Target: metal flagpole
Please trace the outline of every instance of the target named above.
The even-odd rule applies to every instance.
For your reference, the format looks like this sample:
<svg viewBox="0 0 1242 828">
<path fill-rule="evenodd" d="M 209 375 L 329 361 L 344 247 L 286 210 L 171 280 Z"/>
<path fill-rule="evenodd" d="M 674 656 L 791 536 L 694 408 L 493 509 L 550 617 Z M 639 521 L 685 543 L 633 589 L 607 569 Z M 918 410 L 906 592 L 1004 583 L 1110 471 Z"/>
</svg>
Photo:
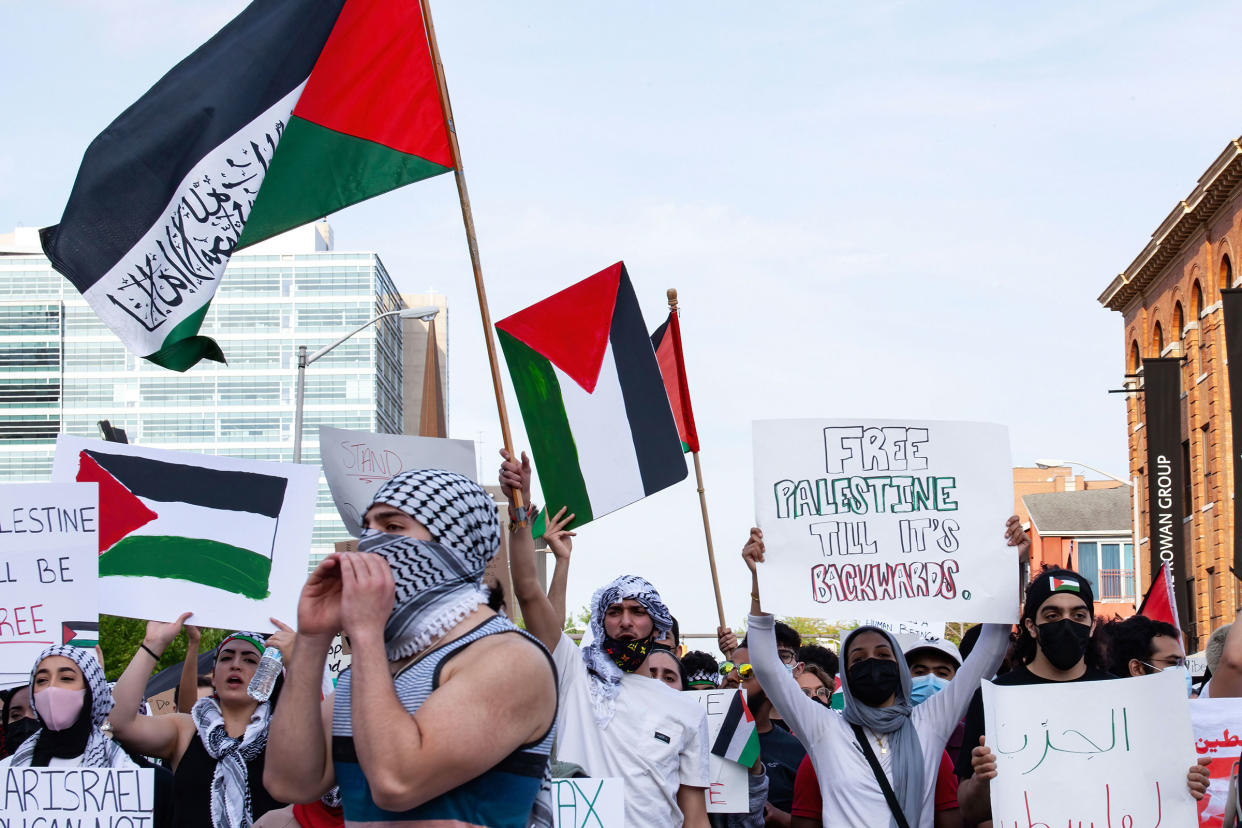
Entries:
<svg viewBox="0 0 1242 828">
<path fill-rule="evenodd" d="M 448 131 L 454 165 L 454 173 L 468 245 L 490 367 L 491 375 L 501 428 L 503 444 L 510 457 L 516 460 L 513 449 L 492 322 L 487 301 L 474 223 L 446 81 L 431 15 L 429 0 L 419 0 L 439 91 L 440 99 Z M 524 505 L 520 491 L 514 490 L 513 505 L 519 514 L 523 513 Z M 524 519 L 518 525 L 525 525 Z"/>
<path fill-rule="evenodd" d="M 725 627 L 726 623 L 712 539 L 703 478 L 698 449 L 692 452 L 705 537 L 709 564 L 720 626 Z M 667 290 L 668 306 L 672 314 L 678 314 L 678 302 L 676 289 L 671 288 Z M 683 357 L 679 352 L 677 358 L 680 363 Z M 674 341 L 679 343 L 679 339 Z"/>
</svg>

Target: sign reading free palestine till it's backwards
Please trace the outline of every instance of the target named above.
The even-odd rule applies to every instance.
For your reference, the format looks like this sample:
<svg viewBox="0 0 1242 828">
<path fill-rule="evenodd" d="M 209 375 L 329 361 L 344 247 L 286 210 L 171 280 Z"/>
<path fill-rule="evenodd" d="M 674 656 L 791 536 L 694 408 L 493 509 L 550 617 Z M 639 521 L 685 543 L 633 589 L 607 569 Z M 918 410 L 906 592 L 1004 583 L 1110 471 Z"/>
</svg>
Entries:
<svg viewBox="0 0 1242 828">
<path fill-rule="evenodd" d="M 1007 428 L 996 424 L 903 420 L 757 420 L 753 426 L 756 519 L 765 536 L 766 562 L 759 566 L 766 611 L 838 620 L 862 618 L 933 619 L 1009 623 L 1015 619 L 1017 552 L 1004 541 L 1004 523 L 1012 511 L 1012 476 Z"/>
</svg>

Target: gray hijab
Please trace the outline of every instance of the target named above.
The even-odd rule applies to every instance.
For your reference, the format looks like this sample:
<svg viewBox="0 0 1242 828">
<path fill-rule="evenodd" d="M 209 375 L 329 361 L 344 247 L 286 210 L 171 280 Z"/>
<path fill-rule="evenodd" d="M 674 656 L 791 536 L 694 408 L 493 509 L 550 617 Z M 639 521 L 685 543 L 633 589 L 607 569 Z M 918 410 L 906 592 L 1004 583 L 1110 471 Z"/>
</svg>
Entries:
<svg viewBox="0 0 1242 828">
<path fill-rule="evenodd" d="M 859 725 L 876 733 L 890 735 L 889 742 L 892 752 L 891 776 L 890 782 L 910 828 L 918 828 L 922 823 L 922 807 L 925 790 L 925 770 L 920 739 L 911 719 L 911 678 L 903 652 L 893 636 L 881 628 L 865 625 L 851 632 L 842 645 L 843 664 L 848 664 L 849 645 L 858 634 L 865 632 L 879 633 L 887 640 L 896 659 L 901 686 L 894 704 L 888 708 L 872 707 L 854 699 L 849 684 L 847 668 L 841 671 L 841 688 L 844 698 L 843 716 L 847 723 Z M 890 823 L 891 828 L 898 828 L 894 817 Z"/>
</svg>

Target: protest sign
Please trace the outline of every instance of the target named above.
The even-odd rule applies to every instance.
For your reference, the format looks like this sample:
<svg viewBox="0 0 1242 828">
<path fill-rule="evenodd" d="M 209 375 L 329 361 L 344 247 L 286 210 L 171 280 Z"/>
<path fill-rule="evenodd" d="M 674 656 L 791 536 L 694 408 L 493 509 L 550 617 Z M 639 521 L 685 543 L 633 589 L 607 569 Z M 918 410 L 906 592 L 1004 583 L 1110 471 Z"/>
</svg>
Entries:
<svg viewBox="0 0 1242 828">
<path fill-rule="evenodd" d="M 764 535 L 768 561 L 758 570 L 779 613 L 842 620 L 864 618 L 962 620 L 1010 623 L 1014 620 L 1016 552 L 1005 545 L 1002 525 L 1012 510 L 1012 484 L 1007 430 L 1002 426 L 982 423 L 879 420 L 806 420 L 755 421 L 753 429 L 756 520 Z"/>
<path fill-rule="evenodd" d="M 553 828 L 621 828 L 625 827 L 624 780 L 620 778 L 560 778 L 552 780 L 552 784 Z"/>
<path fill-rule="evenodd" d="M 339 513 L 347 531 L 356 538 L 361 534 L 361 519 L 378 488 L 396 474 L 413 469 L 436 468 L 457 472 L 474 480 L 477 476 L 474 442 L 466 440 L 375 433 L 321 426 L 319 432 L 321 460 L 326 478 Z"/>
<path fill-rule="evenodd" d="M 352 659 L 351 651 L 345 642 L 342 634 L 338 633 L 334 638 L 327 657 L 325 668 L 334 687 L 342 672 L 350 666 Z"/>
<path fill-rule="evenodd" d="M 98 574 L 99 612 L 121 616 L 170 621 L 186 610 L 194 613 L 191 623 L 202 626 L 271 630 L 270 616 L 290 622 L 296 618 L 297 597 L 306 578 L 319 469 L 312 465 L 274 463 L 155 449 L 59 435 L 52 476 L 58 482 L 93 482 L 99 485 Z"/>
<path fill-rule="evenodd" d="M 105 826 L 109 828 L 152 828 L 154 769 L 133 767 L 126 769 L 83 767 L 7 767 L 0 774 L 0 828 L 39 828 L 57 826 Z"/>
<path fill-rule="evenodd" d="M 1205 828 L 1222 828 L 1231 779 L 1242 754 L 1242 698 L 1194 699 L 1189 705 L 1197 755 L 1212 760 L 1209 766 L 1210 780 L 1208 790 L 1204 798 L 1198 802 L 1199 825 Z"/>
<path fill-rule="evenodd" d="M 177 712 L 176 698 L 177 688 L 173 687 L 148 697 L 146 700 L 149 712 L 153 715 L 164 715 Z"/>
<path fill-rule="evenodd" d="M 993 822 L 997 828 L 1019 825 L 1194 826 L 1196 805 L 1187 788 L 1187 772 L 1195 760 L 1188 702 L 1183 678 L 1172 671 L 1111 681 L 1069 682 L 1020 686 L 999 686 L 985 680 L 983 687 L 987 741 L 997 759 L 997 776 L 990 781 Z"/>
<path fill-rule="evenodd" d="M 6 674 L 5 685 L 26 684 L 36 656 L 49 645 L 65 643 L 94 648 L 98 640 L 97 551 L 100 524 L 97 484 L 91 483 L 0 484 L 0 673 Z"/>
<path fill-rule="evenodd" d="M 901 641 L 904 649 L 907 641 L 937 642 L 944 638 L 945 626 L 943 622 L 924 621 L 920 622 L 890 620 L 886 618 L 872 618 L 863 622 L 858 626 L 874 626 L 886 630 Z"/>
<path fill-rule="evenodd" d="M 709 786 L 706 792 L 708 813 L 745 813 L 749 811 L 748 769 L 739 764 L 710 753 L 709 758 Z M 703 691 L 689 691 L 690 695 L 705 708 L 707 714 L 708 744 L 714 744 L 736 693 L 745 691 L 734 689 L 722 689 Z"/>
</svg>

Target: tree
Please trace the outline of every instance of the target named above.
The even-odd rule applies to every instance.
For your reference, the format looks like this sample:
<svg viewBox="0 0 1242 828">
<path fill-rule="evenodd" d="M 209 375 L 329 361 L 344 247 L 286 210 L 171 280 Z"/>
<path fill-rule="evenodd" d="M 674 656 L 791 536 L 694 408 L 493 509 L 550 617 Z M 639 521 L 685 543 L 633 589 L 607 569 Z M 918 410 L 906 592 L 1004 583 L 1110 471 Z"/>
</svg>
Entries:
<svg viewBox="0 0 1242 828">
<path fill-rule="evenodd" d="M 137 651 L 145 636 L 146 620 L 141 620 L 100 614 L 100 646 L 104 656 L 105 675 L 109 681 L 117 680 Z M 187 648 L 187 640 L 184 632 L 173 641 L 162 655 L 152 673 L 184 661 Z M 214 649 L 230 631 L 203 627 L 199 653 Z"/>
</svg>

